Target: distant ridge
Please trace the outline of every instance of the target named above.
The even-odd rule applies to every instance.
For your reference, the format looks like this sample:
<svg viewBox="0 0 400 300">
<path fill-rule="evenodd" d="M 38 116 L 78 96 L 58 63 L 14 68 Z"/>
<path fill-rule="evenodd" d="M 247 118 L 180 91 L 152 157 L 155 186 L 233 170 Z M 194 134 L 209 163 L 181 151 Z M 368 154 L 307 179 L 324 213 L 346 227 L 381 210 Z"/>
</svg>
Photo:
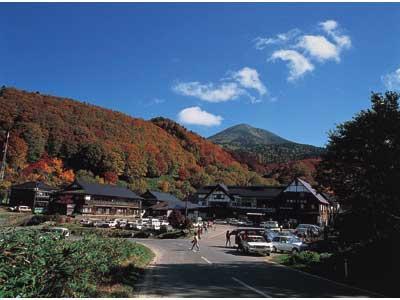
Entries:
<svg viewBox="0 0 400 300">
<path fill-rule="evenodd" d="M 263 144 L 266 145 L 276 144 L 295 143 L 285 139 L 267 130 L 262 129 L 253 127 L 247 124 L 239 124 L 226 129 L 208 138 L 210 140 L 217 144 L 230 146 L 230 148 L 257 145 Z"/>
<path fill-rule="evenodd" d="M 247 124 L 238 124 L 207 138 L 211 141 L 219 145 L 232 152 L 235 158 L 249 165 L 258 164 L 264 165 L 272 163 L 283 163 L 310 158 L 318 158 L 323 151 L 323 148 L 317 147 L 310 145 L 302 144 L 291 141 L 277 135 L 267 130 L 253 127 Z"/>
</svg>

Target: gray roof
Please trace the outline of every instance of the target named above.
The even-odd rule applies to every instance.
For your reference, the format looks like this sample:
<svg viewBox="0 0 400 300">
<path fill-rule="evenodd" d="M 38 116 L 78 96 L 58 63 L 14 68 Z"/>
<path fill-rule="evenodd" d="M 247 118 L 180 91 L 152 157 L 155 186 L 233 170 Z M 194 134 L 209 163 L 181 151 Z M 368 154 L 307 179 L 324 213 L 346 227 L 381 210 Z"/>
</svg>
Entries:
<svg viewBox="0 0 400 300">
<path fill-rule="evenodd" d="M 246 197 L 269 198 L 274 198 L 278 195 L 284 190 L 284 186 L 227 186 L 220 184 L 212 186 L 206 186 L 199 188 L 195 194 L 190 198 L 195 200 L 198 194 L 208 194 L 212 191 L 219 187 L 223 189 L 226 193 L 232 196 L 237 195 L 237 196 Z"/>
<path fill-rule="evenodd" d="M 120 198 L 131 199 L 144 199 L 125 187 L 121 187 L 112 185 L 93 183 L 88 183 L 80 179 L 76 179 L 73 183 L 64 190 L 64 193 L 71 191 L 81 190 L 85 193 L 90 195 L 105 196 Z"/>
<path fill-rule="evenodd" d="M 149 190 L 141 196 L 144 198 L 148 198 L 148 195 L 152 196 L 154 198 L 158 201 L 170 202 L 177 201 L 181 201 L 173 195 L 169 193 L 155 191 Z"/>
<path fill-rule="evenodd" d="M 186 203 L 185 201 L 177 200 L 176 201 L 172 201 L 164 202 L 159 203 L 152 206 L 150 208 L 154 210 L 168 210 L 179 209 L 179 210 L 187 208 L 186 207 Z M 198 205 L 192 203 L 188 201 L 187 202 L 187 207 L 189 210 L 198 208 Z"/>
<path fill-rule="evenodd" d="M 320 194 L 307 182 L 306 181 L 299 178 L 297 178 L 299 182 L 303 184 L 305 188 L 317 198 L 320 202 L 321 203 L 325 204 L 329 204 L 329 202 Z"/>
<path fill-rule="evenodd" d="M 14 185 L 10 188 L 15 189 L 33 189 L 37 188 L 41 190 L 52 191 L 54 191 L 59 190 L 42 182 L 29 181 L 31 182 L 26 182 L 21 184 L 15 185 Z"/>
</svg>

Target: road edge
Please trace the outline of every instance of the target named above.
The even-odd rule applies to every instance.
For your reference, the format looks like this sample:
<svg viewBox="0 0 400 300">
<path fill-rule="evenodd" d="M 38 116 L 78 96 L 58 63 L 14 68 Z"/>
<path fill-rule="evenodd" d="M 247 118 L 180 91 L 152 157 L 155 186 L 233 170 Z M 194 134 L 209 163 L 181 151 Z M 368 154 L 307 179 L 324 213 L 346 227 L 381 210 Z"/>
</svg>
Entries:
<svg viewBox="0 0 400 300">
<path fill-rule="evenodd" d="M 387 297 L 383 295 L 376 292 L 357 287 L 346 284 L 341 282 L 335 281 L 325 277 L 303 271 L 289 266 L 284 265 L 274 261 L 267 259 L 266 258 L 265 262 L 270 263 L 279 267 L 285 268 L 302 274 L 322 280 L 344 287 L 360 291 L 371 295 L 372 298 L 372 296 L 381 298 L 385 298 Z"/>
<path fill-rule="evenodd" d="M 159 252 L 150 246 L 136 241 L 136 243 L 140 244 L 148 248 L 153 252 L 154 256 L 151 262 L 145 267 L 143 276 L 142 277 L 140 281 L 137 285 L 138 286 L 139 286 L 138 290 L 135 292 L 134 297 L 137 298 L 154 298 L 150 295 L 146 295 L 145 296 L 144 291 L 148 291 L 149 287 L 151 286 L 150 283 L 153 277 L 152 275 L 157 264 L 157 262 L 160 256 Z"/>
</svg>

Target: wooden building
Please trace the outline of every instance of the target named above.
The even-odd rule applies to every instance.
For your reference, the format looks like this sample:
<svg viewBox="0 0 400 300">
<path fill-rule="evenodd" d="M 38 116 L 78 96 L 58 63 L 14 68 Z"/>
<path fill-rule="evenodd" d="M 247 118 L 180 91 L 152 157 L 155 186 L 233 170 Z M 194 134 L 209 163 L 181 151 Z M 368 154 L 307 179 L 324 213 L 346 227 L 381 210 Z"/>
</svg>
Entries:
<svg viewBox="0 0 400 300">
<path fill-rule="evenodd" d="M 143 206 L 146 210 L 145 215 L 150 216 L 163 216 L 168 217 L 170 213 L 174 210 L 179 210 L 183 214 L 187 212 L 189 217 L 197 216 L 197 210 L 198 206 L 188 201 L 187 203 L 177 198 L 173 195 L 168 193 L 153 191 L 148 190 L 148 191 L 140 196 L 143 198 Z"/>
<path fill-rule="evenodd" d="M 242 186 L 227 186 L 223 184 L 218 184 L 214 186 L 206 186 L 201 188 L 193 195 L 189 199 L 193 202 L 199 205 L 199 209 L 204 216 L 219 218 L 231 217 L 233 216 L 238 217 L 256 213 L 261 214 L 268 218 L 275 216 L 275 198 L 280 194 L 284 187 L 256 186 L 250 186 L 246 187 Z"/>
<path fill-rule="evenodd" d="M 194 194 L 189 197 L 191 202 L 198 204 L 200 216 L 215 218 L 260 216 L 256 221 L 265 220 L 275 220 L 282 223 L 291 221 L 292 224 L 297 224 L 304 223 L 311 224 L 326 225 L 330 223 L 332 210 L 336 204 L 332 204 L 329 199 L 312 188 L 310 184 L 300 178 L 296 178 L 287 186 L 279 186 L 275 187 L 265 186 L 226 186 L 222 184 L 202 187 Z"/>
<path fill-rule="evenodd" d="M 330 218 L 331 204 L 323 195 L 319 193 L 307 182 L 299 178 L 296 178 L 286 187 L 276 200 L 277 215 L 277 219 L 282 222 L 285 221 L 291 221 L 296 224 L 304 223 L 309 224 L 315 224 L 323 226 L 328 225 Z"/>
<path fill-rule="evenodd" d="M 25 182 L 25 183 L 11 186 L 9 206 L 27 206 L 31 208 L 33 213 L 44 213 L 48 211 L 49 204 L 52 199 L 53 195 L 59 190 L 42 182 Z"/>
<path fill-rule="evenodd" d="M 104 217 L 113 216 L 138 217 L 141 212 L 141 204 L 142 198 L 127 188 L 111 185 L 92 183 L 88 183 L 81 180 L 77 179 L 57 195 L 57 199 L 52 206 L 54 212 L 70 215 L 76 214 L 86 216 L 93 216 Z"/>
</svg>

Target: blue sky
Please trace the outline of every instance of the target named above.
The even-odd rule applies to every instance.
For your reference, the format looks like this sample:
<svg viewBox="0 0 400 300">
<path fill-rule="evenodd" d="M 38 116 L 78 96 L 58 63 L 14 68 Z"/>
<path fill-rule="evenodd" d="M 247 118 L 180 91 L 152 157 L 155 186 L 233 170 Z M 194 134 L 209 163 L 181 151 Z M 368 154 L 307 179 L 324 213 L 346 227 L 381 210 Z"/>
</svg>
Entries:
<svg viewBox="0 0 400 300">
<path fill-rule="evenodd" d="M 400 90 L 400 4 L 384 4 L 205 4 L 8 4 L 2 3 L 0 23 L 0 84 L 17 88 L 68 97 L 124 112 L 135 117 L 147 119 L 158 116 L 171 118 L 203 136 L 208 136 L 235 124 L 245 123 L 274 132 L 285 138 L 299 142 L 323 146 L 327 141 L 327 132 L 337 124 L 349 119 L 359 110 L 369 107 L 370 91 L 384 92 L 387 88 Z"/>
</svg>

